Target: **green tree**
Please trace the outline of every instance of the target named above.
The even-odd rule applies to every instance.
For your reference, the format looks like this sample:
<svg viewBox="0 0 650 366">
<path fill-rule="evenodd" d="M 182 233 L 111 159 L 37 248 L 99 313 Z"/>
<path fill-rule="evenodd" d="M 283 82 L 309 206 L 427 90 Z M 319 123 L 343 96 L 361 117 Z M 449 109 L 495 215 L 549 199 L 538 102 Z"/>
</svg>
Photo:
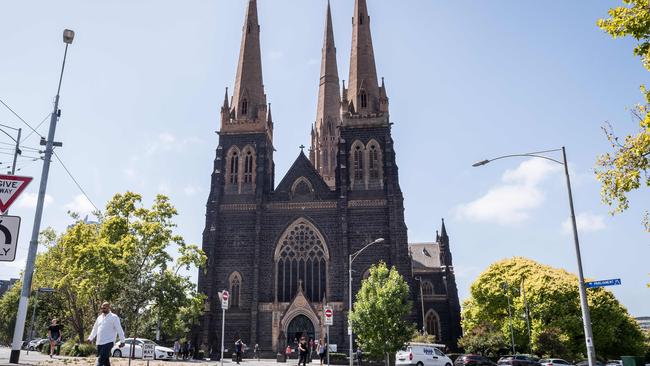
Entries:
<svg viewBox="0 0 650 366">
<path fill-rule="evenodd" d="M 353 309 L 349 314 L 354 332 L 357 336 L 357 342 L 369 356 L 379 358 L 393 354 L 404 346 L 410 339 L 415 330 L 415 325 L 405 319 L 411 313 L 412 304 L 410 300 L 409 287 L 405 280 L 394 267 L 389 269 L 384 262 L 371 266 L 369 277 L 362 282 L 361 290 L 357 293 Z"/>
<path fill-rule="evenodd" d="M 645 97 L 645 103 L 637 105 L 633 110 L 633 114 L 639 122 L 639 128 L 636 134 L 630 134 L 621 139 L 614 134 L 613 129 L 610 125 L 603 128 L 614 152 L 601 155 L 598 159 L 596 165 L 596 177 L 602 183 L 601 194 L 603 202 L 614 207 L 612 213 L 619 213 L 629 208 L 628 193 L 638 189 L 642 186 L 650 187 L 650 117 L 647 112 L 650 104 L 650 93 L 643 85 L 641 89 Z M 650 0 L 623 0 L 623 6 L 616 7 L 609 10 L 609 18 L 598 20 L 597 25 L 614 38 L 618 38 L 630 36 L 638 42 L 633 51 L 635 55 L 640 57 L 645 68 L 650 70 Z M 650 233 L 650 223 L 647 210 L 644 216 L 644 223 L 646 230 Z"/>
<path fill-rule="evenodd" d="M 21 281 L 17 281 L 11 288 L 0 297 L 0 344 L 11 344 L 13 337 L 14 330 L 22 283 Z"/>
<path fill-rule="evenodd" d="M 502 285 L 507 282 L 511 285 L 507 289 L 511 298 L 516 349 L 520 351 L 527 350 L 528 338 L 523 299 L 515 285 L 523 282 L 529 307 L 533 350 L 537 355 L 546 355 L 549 342 L 561 342 L 566 348 L 566 357 L 571 358 L 581 357 L 585 352 L 585 348 L 579 297 L 577 277 L 565 271 L 540 264 L 525 258 L 516 257 L 494 263 L 471 284 L 470 297 L 463 305 L 463 329 L 471 334 L 476 328 L 487 326 L 500 331 L 506 339 L 510 338 L 508 319 L 507 297 Z M 608 358 L 616 358 L 623 354 L 641 354 L 643 349 L 643 336 L 637 324 L 609 290 L 602 288 L 588 290 L 588 301 L 590 308 L 595 347 L 600 356 Z"/>
<path fill-rule="evenodd" d="M 496 356 L 503 350 L 509 347 L 508 342 L 503 333 L 489 324 L 479 324 L 469 331 L 466 331 L 464 335 L 458 341 L 459 346 L 469 353 L 477 353 L 486 356 Z"/>
</svg>

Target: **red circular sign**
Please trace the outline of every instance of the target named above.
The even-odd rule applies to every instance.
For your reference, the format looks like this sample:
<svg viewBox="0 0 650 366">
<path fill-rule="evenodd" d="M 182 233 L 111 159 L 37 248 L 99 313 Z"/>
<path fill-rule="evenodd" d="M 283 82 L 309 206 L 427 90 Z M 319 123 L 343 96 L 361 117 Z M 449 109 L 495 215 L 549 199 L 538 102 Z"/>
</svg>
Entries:
<svg viewBox="0 0 650 366">
<path fill-rule="evenodd" d="M 326 309 L 325 311 L 325 315 L 327 318 L 331 318 L 333 314 L 333 313 L 331 309 Z"/>
<path fill-rule="evenodd" d="M 229 297 L 229 292 L 227 291 L 223 291 L 222 294 L 222 299 L 225 301 L 227 301 Z"/>
</svg>

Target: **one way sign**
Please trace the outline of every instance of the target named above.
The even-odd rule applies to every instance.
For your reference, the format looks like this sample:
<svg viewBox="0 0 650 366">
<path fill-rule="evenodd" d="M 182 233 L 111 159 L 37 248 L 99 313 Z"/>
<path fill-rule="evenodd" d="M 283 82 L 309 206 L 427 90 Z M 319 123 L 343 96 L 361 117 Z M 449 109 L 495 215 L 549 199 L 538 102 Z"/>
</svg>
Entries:
<svg viewBox="0 0 650 366">
<path fill-rule="evenodd" d="M 21 218 L 17 216 L 0 216 L 0 261 L 5 261 L 9 262 L 15 260 Z"/>
</svg>

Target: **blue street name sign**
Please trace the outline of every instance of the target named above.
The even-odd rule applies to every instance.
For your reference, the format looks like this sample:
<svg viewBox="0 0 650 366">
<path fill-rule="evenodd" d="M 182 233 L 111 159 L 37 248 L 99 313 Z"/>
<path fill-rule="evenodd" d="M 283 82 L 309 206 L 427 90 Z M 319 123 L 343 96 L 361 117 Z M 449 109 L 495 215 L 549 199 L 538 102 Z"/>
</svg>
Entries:
<svg viewBox="0 0 650 366">
<path fill-rule="evenodd" d="M 590 288 L 601 287 L 606 286 L 621 285 L 621 279 L 609 279 L 607 280 L 603 280 L 588 282 L 585 283 L 586 288 Z"/>
</svg>

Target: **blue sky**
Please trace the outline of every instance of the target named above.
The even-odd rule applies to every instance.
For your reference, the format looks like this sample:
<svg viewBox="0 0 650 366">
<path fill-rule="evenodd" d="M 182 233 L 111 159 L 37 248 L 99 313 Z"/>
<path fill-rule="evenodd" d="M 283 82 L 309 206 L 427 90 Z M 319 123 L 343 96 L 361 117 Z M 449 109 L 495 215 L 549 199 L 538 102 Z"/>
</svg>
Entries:
<svg viewBox="0 0 650 366">
<path fill-rule="evenodd" d="M 594 25 L 617 1 L 536 2 L 492 1 L 368 0 L 378 72 L 386 81 L 402 188 L 410 242 L 432 241 L 444 216 L 450 236 L 461 300 L 467 298 L 470 284 L 491 262 L 507 257 L 523 256 L 576 273 L 572 238 L 564 224 L 568 217 L 567 194 L 561 168 L 540 161 L 504 160 L 473 169 L 471 163 L 488 157 L 567 146 L 586 276 L 593 279 L 622 278 L 623 285 L 611 289 L 634 316 L 648 315 L 650 245 L 640 222 L 649 191 L 633 193 L 631 210 L 611 218 L 601 200 L 592 169 L 597 155 L 610 149 L 600 127 L 609 120 L 620 135 L 637 129 L 628 108 L 642 100 L 638 85 L 648 82 L 648 74 L 632 54 L 632 40 L 612 40 Z M 78 33 L 70 49 L 61 98 L 62 117 L 55 137 L 64 144 L 57 153 L 97 206 L 102 207 L 114 193 L 132 190 L 143 194 L 148 204 L 158 191 L 169 195 L 179 210 L 178 231 L 188 242 L 200 244 L 221 104 L 225 87 L 234 85 L 245 0 L 139 1 L 67 1 L 9 1 L 0 15 L 0 98 L 35 127 L 50 113 L 63 51 L 61 31 L 69 27 Z M 297 155 L 301 144 L 309 145 L 309 129 L 315 118 L 325 5 L 327 1 L 259 0 L 264 80 L 275 123 L 276 169 L 278 183 Z M 91 207 L 57 161 L 52 166 L 43 223 L 61 230 L 71 222 L 66 210 L 89 211 Z M 37 178 L 10 212 L 23 217 L 18 261 L 0 264 L 0 278 L 15 277 L 24 266 L 38 184 Z M 347 79 L 353 0 L 331 0 L 341 80 Z M 20 174 L 39 177 L 41 164 L 22 158 Z M 0 106 L 0 123 L 27 129 L 15 116 Z M 26 147 L 39 148 L 35 133 L 25 143 Z M 11 160 L 4 149 L 1 168 Z M 45 136 L 47 121 L 37 131 Z"/>
</svg>

